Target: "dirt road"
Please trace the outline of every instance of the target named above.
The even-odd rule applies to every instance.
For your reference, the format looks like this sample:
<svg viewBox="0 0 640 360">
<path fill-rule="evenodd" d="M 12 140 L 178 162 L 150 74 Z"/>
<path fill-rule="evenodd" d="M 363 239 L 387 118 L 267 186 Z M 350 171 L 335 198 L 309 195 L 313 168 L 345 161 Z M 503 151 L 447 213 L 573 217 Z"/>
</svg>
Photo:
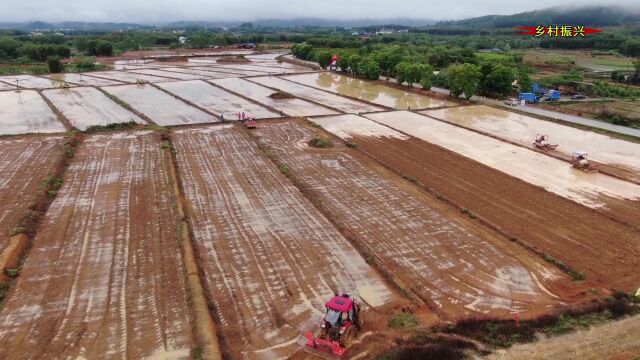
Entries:
<svg viewBox="0 0 640 360">
<path fill-rule="evenodd" d="M 413 176 L 426 187 L 493 224 L 514 238 L 567 264 L 576 270 L 586 272 L 586 286 L 626 289 L 637 289 L 640 278 L 636 270 L 640 251 L 640 237 L 638 232 L 593 210 L 507 175 L 501 172 L 443 148 L 415 138 L 409 138 L 387 127 L 364 121 L 369 128 L 366 132 L 353 125 L 331 128 L 340 136 L 358 145 L 357 149 L 371 156 L 390 168 L 408 176 Z M 380 137 L 376 132 L 386 135 Z"/>
<path fill-rule="evenodd" d="M 175 221 L 166 169 L 168 159 L 164 157 L 159 136 L 149 131 L 93 135 L 83 142 L 65 175 L 65 181 L 44 219 L 25 264 L 0 313 L 0 348 L 5 359 L 44 358 L 154 358 L 173 359 L 187 357 L 194 345 L 180 249 L 176 237 Z"/>
<path fill-rule="evenodd" d="M 563 302 L 569 278 L 529 252 L 485 229 L 475 221 L 433 197 L 428 196 L 407 181 L 383 168 L 360 153 L 343 146 L 336 146 L 332 149 L 317 149 L 306 145 L 319 131 L 299 122 L 288 121 L 260 124 L 255 134 L 270 147 L 290 170 L 292 175 L 309 191 L 308 196 L 321 204 L 335 221 L 373 262 L 414 292 L 445 320 L 469 316 L 510 316 L 517 311 L 525 316 L 548 311 Z"/>
<path fill-rule="evenodd" d="M 543 340 L 530 344 L 515 345 L 511 349 L 496 352 L 487 358 L 494 360 L 540 360 L 547 359 L 568 360 L 572 359 L 593 360 L 609 359 L 622 360 L 628 360 L 637 359 L 640 354 L 640 342 L 637 337 L 640 332 L 640 314 L 636 316 L 602 325 L 593 327 L 588 330 L 581 331 L 549 339 Z"/>
<path fill-rule="evenodd" d="M 362 295 L 373 307 L 394 303 L 396 298 L 381 278 L 333 226 L 324 218 L 265 156 L 253 141 L 232 125 L 218 125 L 175 131 L 172 135 L 187 205 L 186 209 L 193 234 L 193 239 L 205 289 L 215 315 L 223 348 L 230 359 L 271 359 L 289 356 L 303 347 L 302 331 L 316 330 L 323 313 L 324 303 L 335 291 Z"/>
</svg>

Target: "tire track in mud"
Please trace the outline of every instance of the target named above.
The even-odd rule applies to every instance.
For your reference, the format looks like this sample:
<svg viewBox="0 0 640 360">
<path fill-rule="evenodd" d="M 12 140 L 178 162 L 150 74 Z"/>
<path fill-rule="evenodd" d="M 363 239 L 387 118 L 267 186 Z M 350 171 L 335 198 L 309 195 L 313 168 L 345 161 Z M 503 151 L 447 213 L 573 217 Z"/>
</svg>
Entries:
<svg viewBox="0 0 640 360">
<path fill-rule="evenodd" d="M 593 210 L 529 184 L 433 144 L 415 138 L 399 139 L 388 137 L 364 136 L 353 134 L 347 141 L 358 145 L 357 149 L 386 167 L 398 173 L 414 177 L 428 190 L 443 197 L 483 218 L 494 227 L 538 254 L 546 255 L 550 261 L 560 261 L 574 269 L 586 274 L 585 286 L 627 289 L 637 288 L 638 278 L 631 269 L 640 254 L 637 232 Z"/>
<path fill-rule="evenodd" d="M 173 131 L 171 137 L 176 150 L 181 180 L 187 203 L 188 216 L 207 294 L 213 306 L 226 356 L 234 358 L 267 359 L 288 356 L 302 348 L 301 333 L 306 330 L 314 330 L 321 316 L 324 301 L 336 291 L 346 291 L 351 293 L 372 288 L 380 292 L 378 301 L 383 304 L 394 300 L 395 296 L 349 244 L 313 207 L 264 156 L 253 142 L 231 125 L 218 125 L 199 128 Z"/>
<path fill-rule="evenodd" d="M 404 181 L 394 174 L 390 174 L 347 148 L 314 150 L 305 144 L 317 133 L 293 121 L 275 121 L 261 126 L 253 133 L 275 153 L 281 163 L 291 168 L 292 175 L 308 197 L 318 199 L 317 206 L 357 243 L 381 266 L 383 271 L 392 273 L 441 315 L 450 319 L 462 316 L 489 314 L 507 316 L 513 311 L 532 315 L 548 311 L 563 302 L 549 291 L 537 280 L 547 275 L 557 279 L 543 281 L 553 287 L 556 282 L 568 282 L 567 278 L 540 260 L 497 236 L 459 219 L 460 215 L 447 210 L 418 192 L 401 185 Z"/>
<path fill-rule="evenodd" d="M 159 136 L 148 131 L 134 131 L 94 135 L 86 138 L 66 172 L 66 180 L 46 215 L 23 270 L 0 314 L 0 348 L 9 350 L 9 358 L 77 357 L 134 358 L 150 357 L 175 358 L 187 356 L 194 345 L 185 283 L 182 270 L 182 254 L 177 245 L 175 232 L 175 215 L 170 202 L 169 178 L 165 170 L 167 159 L 161 150 Z"/>
</svg>

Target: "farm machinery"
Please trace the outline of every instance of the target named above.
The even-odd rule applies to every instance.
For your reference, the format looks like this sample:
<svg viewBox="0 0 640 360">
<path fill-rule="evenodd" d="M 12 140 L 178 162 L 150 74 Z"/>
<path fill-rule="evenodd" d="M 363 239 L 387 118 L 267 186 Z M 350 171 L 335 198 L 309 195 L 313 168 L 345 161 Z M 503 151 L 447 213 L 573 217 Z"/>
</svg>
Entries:
<svg viewBox="0 0 640 360">
<path fill-rule="evenodd" d="M 340 359 L 344 357 L 350 344 L 359 330 L 362 324 L 361 306 L 347 294 L 344 294 L 335 296 L 325 303 L 325 315 L 320 323 L 320 332 L 316 338 L 310 331 L 304 334 L 306 338 L 305 352 L 326 359 Z"/>
<path fill-rule="evenodd" d="M 589 155 L 583 151 L 575 151 L 572 156 L 571 163 L 574 168 L 581 170 L 588 173 L 598 172 L 598 166 L 590 162 L 587 157 Z"/>
<path fill-rule="evenodd" d="M 549 141 L 549 135 L 537 134 L 536 136 L 533 144 L 538 148 L 544 151 L 555 150 L 558 146 L 558 144 L 551 144 Z"/>
</svg>

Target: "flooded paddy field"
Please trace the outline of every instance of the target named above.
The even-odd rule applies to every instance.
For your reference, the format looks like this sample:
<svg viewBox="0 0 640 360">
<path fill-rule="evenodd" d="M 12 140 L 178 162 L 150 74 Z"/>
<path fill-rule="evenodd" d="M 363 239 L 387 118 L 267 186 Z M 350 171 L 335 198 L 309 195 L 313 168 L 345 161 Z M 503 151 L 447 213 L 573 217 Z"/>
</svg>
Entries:
<svg viewBox="0 0 640 360">
<path fill-rule="evenodd" d="M 176 80 L 189 80 L 198 79 L 202 78 L 202 76 L 190 74 L 172 72 L 159 69 L 142 69 L 138 70 L 132 70 L 127 72 L 133 73 L 149 75 L 163 77 Z"/>
<path fill-rule="evenodd" d="M 42 75 L 45 77 L 58 81 L 71 83 L 83 86 L 102 86 L 115 85 L 122 84 L 122 82 L 95 77 L 84 74 L 76 73 L 68 73 L 64 74 L 56 74 Z"/>
<path fill-rule="evenodd" d="M 242 75 L 237 74 L 216 72 L 212 71 L 207 71 L 194 68 L 182 68 L 172 67 L 170 68 L 164 68 L 163 71 L 168 71 L 193 75 L 199 76 L 202 79 L 217 78 L 238 77 Z"/>
<path fill-rule="evenodd" d="M 355 113 L 381 111 L 384 108 L 357 101 L 310 87 L 298 84 L 275 77 L 254 77 L 246 80 L 253 82 L 289 93 L 297 97 L 315 102 L 348 113 Z"/>
<path fill-rule="evenodd" d="M 177 237 L 176 220 L 166 166 L 170 160 L 161 149 L 160 135 L 150 132 L 94 134 L 83 141 L 65 174 L 65 180 L 43 221 L 17 282 L 13 285 L 0 313 L 0 348 L 5 350 L 6 359 L 31 358 L 186 358 L 194 345 L 181 251 Z"/>
<path fill-rule="evenodd" d="M 66 129 L 56 116 L 48 105 L 38 92 L 31 90 L 22 90 L 18 92 L 12 91 L 0 92 L 0 135 L 12 134 L 45 133 L 64 132 Z"/>
<path fill-rule="evenodd" d="M 410 108 L 414 110 L 419 109 L 432 108 L 458 105 L 453 102 L 412 92 L 405 91 L 378 83 L 371 82 L 342 75 L 325 72 L 320 73 L 316 73 L 293 75 L 283 77 L 284 79 L 305 85 L 314 87 L 336 93 L 340 95 L 349 96 L 357 99 L 364 100 L 380 105 L 392 108 L 405 110 Z"/>
<path fill-rule="evenodd" d="M 437 118 L 533 148 L 533 144 L 536 134 L 544 134 L 549 135 L 551 144 L 560 144 L 556 151 L 568 157 L 574 152 L 580 150 L 588 152 L 590 159 L 606 165 L 628 169 L 636 173 L 638 179 L 640 180 L 640 144 L 626 141 L 589 131 L 583 130 L 568 126 L 482 105 L 424 111 L 423 114 Z"/>
<path fill-rule="evenodd" d="M 640 215 L 640 186 L 599 173 L 589 174 L 573 168 L 566 162 L 486 136 L 418 114 L 407 112 L 392 112 L 365 115 L 366 117 L 412 136 L 443 147 L 527 182 L 544 188 L 559 195 L 593 208 L 605 208 L 613 206 L 617 203 L 621 206 L 635 207 L 639 210 L 632 212 Z"/>
<path fill-rule="evenodd" d="M 243 112 L 247 115 L 254 116 L 257 118 L 270 118 L 279 117 L 279 114 L 238 96 L 225 91 L 204 81 L 198 80 L 186 81 L 170 82 L 159 84 L 158 86 L 213 113 L 219 116 L 224 116 L 225 120 L 237 120 L 236 113 Z"/>
<path fill-rule="evenodd" d="M 106 125 L 116 123 L 123 123 L 134 122 L 140 124 L 147 124 L 144 120 L 118 104 L 97 89 L 90 87 L 75 87 L 77 88 L 49 90 L 43 91 L 43 95 L 48 98 L 61 113 L 68 119 L 72 126 L 82 131 L 86 130 L 89 126 L 98 125 Z"/>
<path fill-rule="evenodd" d="M 195 124 L 216 122 L 218 121 L 215 117 L 200 110 L 150 85 L 146 84 L 144 85 L 128 85 L 104 87 L 103 89 L 128 104 L 134 109 L 148 117 L 155 123 L 162 126 Z"/>
<path fill-rule="evenodd" d="M 274 99 L 270 97 L 275 91 L 260 85 L 238 78 L 221 79 L 211 80 L 211 82 L 223 88 L 231 91 L 258 102 L 286 115 L 293 116 L 302 116 L 321 115 L 336 114 L 336 112 L 327 108 L 296 98 Z"/>
<path fill-rule="evenodd" d="M 229 74 L 228 78 L 229 77 L 255 76 L 258 75 L 267 75 L 267 72 L 252 71 L 242 70 L 232 70 L 219 67 L 212 66 L 208 67 L 199 66 L 192 68 L 203 71 L 211 72 L 215 74 Z"/>
<path fill-rule="evenodd" d="M 514 312 L 526 317 L 547 312 L 563 303 L 563 288 L 571 281 L 567 276 L 537 256 L 489 231 L 463 214 L 432 196 L 428 196 L 398 175 L 383 168 L 361 153 L 338 144 L 329 149 L 318 149 L 306 145 L 318 135 L 318 130 L 297 121 L 279 121 L 259 124 L 257 129 L 251 132 L 277 156 L 280 162 L 287 165 L 291 175 L 309 192 L 307 196 L 318 201 L 339 228 L 352 235 L 351 239 L 374 264 L 406 286 L 405 290 L 415 293 L 445 321 L 471 316 L 511 317 Z M 332 116 L 313 119 L 323 126 L 333 121 Z"/>
<path fill-rule="evenodd" d="M 232 125 L 219 125 L 205 128 L 178 130 L 171 135 L 176 151 L 184 196 L 189 204 L 187 211 L 207 297 L 212 302 L 223 347 L 228 357 L 235 359 L 266 359 L 285 358 L 302 349 L 303 331 L 315 331 L 323 315 L 324 303 L 335 293 L 361 294 L 373 306 L 393 305 L 397 297 L 350 243 L 314 207 L 265 156 L 253 140 Z"/>
<path fill-rule="evenodd" d="M 20 221 L 42 192 L 41 184 L 47 175 L 53 172 L 57 162 L 62 156 L 64 139 L 60 136 L 30 136 L 26 137 L 12 137 L 0 138 L 0 185 L 0 202 L 2 206 L 0 210 L 0 253 L 6 248 L 12 229 L 19 225 Z"/>
<path fill-rule="evenodd" d="M 29 75 L 17 75 L 13 76 L 1 76 L 0 81 L 8 85 L 16 86 L 17 85 L 22 88 L 31 89 L 40 89 L 59 88 L 64 86 L 66 82 L 46 78 Z M 70 83 L 70 85 L 77 85 L 73 83 Z"/>
<path fill-rule="evenodd" d="M 232 70 L 240 70 L 259 71 L 261 72 L 275 74 L 292 73 L 304 71 L 309 71 L 309 69 L 299 69 L 289 68 L 277 66 L 256 65 L 242 64 L 217 64 L 216 67 Z"/>
<path fill-rule="evenodd" d="M 127 83 L 136 83 L 140 81 L 154 83 L 171 81 L 173 80 L 166 77 L 161 77 L 149 75 L 134 73 L 127 72 L 123 71 L 108 71 L 104 72 L 93 72 L 91 76 L 114 80 Z"/>
<path fill-rule="evenodd" d="M 636 230 L 605 214 L 526 182 L 477 161 L 476 156 L 468 157 L 429 142 L 409 136 L 365 118 L 353 115 L 334 116 L 311 119 L 346 141 L 357 145 L 357 150 L 365 153 L 387 167 L 407 177 L 412 177 L 425 188 L 453 202 L 456 206 L 496 227 L 512 239 L 566 264 L 576 271 L 585 274 L 585 285 L 597 288 L 636 290 L 640 276 L 634 271 L 640 252 L 640 239 Z M 408 127 L 420 126 L 406 120 Z M 463 137 L 472 147 L 474 141 Z M 451 133 L 445 137 L 456 139 Z"/>
<path fill-rule="evenodd" d="M 17 90 L 15 82 L 14 84 L 11 84 L 0 82 L 0 91 L 15 90 Z"/>
</svg>

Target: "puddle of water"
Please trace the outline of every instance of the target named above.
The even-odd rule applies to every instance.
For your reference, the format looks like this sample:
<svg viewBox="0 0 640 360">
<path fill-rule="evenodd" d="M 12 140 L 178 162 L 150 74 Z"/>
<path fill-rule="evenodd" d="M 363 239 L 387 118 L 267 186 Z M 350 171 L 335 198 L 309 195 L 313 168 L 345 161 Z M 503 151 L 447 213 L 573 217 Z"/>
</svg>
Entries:
<svg viewBox="0 0 640 360">
<path fill-rule="evenodd" d="M 43 75 L 46 77 L 56 81 L 65 82 L 86 86 L 101 86 L 118 85 L 122 83 L 120 82 L 94 77 L 83 74 L 75 73 L 69 73 L 65 74 L 55 74 Z"/>
<path fill-rule="evenodd" d="M 171 96 L 157 89 L 150 85 L 120 85 L 102 88 L 127 103 L 136 110 L 147 116 L 155 123 L 163 126 L 174 125 L 181 125 L 217 122 L 218 120 L 214 117 Z"/>
<path fill-rule="evenodd" d="M 271 118 L 280 116 L 278 114 L 258 105 L 205 82 L 200 80 L 195 80 L 191 81 L 184 81 L 163 83 L 157 85 L 164 89 L 218 115 L 224 114 L 225 120 L 236 120 L 236 113 L 240 112 L 260 118 Z"/>
<path fill-rule="evenodd" d="M 353 78 L 346 76 L 327 72 L 319 73 L 304 74 L 287 76 L 286 79 L 306 85 L 326 90 L 343 95 L 369 101 L 381 105 L 398 109 L 420 109 L 431 108 L 456 105 L 452 102 L 401 90 L 396 88 Z"/>
<path fill-rule="evenodd" d="M 381 111 L 383 108 L 356 101 L 313 88 L 295 83 L 275 77 L 257 77 L 250 80 L 251 81 L 287 92 L 301 98 L 311 100 L 340 110 L 349 113 L 355 113 Z"/>
<path fill-rule="evenodd" d="M 409 137 L 386 126 L 381 125 L 359 116 L 352 114 L 348 114 L 346 115 L 332 116 L 317 118 L 311 118 L 312 121 L 318 124 L 330 132 L 343 139 L 347 140 L 355 136 L 386 137 L 395 138 L 405 140 L 409 138 Z"/>
<path fill-rule="evenodd" d="M 38 89 L 59 88 L 64 86 L 64 82 L 59 81 L 51 79 L 38 77 L 29 75 L 18 75 L 14 76 L 6 76 L 0 77 L 0 81 L 6 83 L 6 84 L 15 86 L 17 80 L 20 87 L 32 89 Z"/>
<path fill-rule="evenodd" d="M 225 79 L 220 79 L 212 80 L 211 82 L 237 93 L 269 106 L 290 116 L 302 116 L 325 115 L 336 114 L 336 112 L 331 110 L 297 98 L 289 99 L 273 99 L 269 97 L 274 91 L 265 87 L 261 86 L 239 78 L 229 78 Z"/>
<path fill-rule="evenodd" d="M 81 130 L 86 130 L 87 127 L 94 125 L 106 125 L 114 123 L 118 123 L 135 122 L 141 124 L 147 124 L 144 120 L 116 103 L 109 98 L 97 89 L 90 87 L 75 87 L 77 88 L 46 90 L 42 92 L 63 114 L 71 123 L 75 127 Z"/>
<path fill-rule="evenodd" d="M 111 79 L 124 82 L 131 83 L 135 83 L 140 80 L 152 83 L 171 81 L 171 79 L 164 77 L 160 77 L 149 75 L 133 73 L 121 71 L 108 71 L 104 72 L 95 72 L 91 74 L 97 77 Z"/>
<path fill-rule="evenodd" d="M 28 90 L 23 90 L 19 92 L 12 91 L 0 92 L 0 134 L 48 133 L 59 132 L 63 132 L 67 129 L 58 120 L 55 115 L 43 99 L 36 91 Z"/>
<path fill-rule="evenodd" d="M 440 119 L 474 129 L 531 147 L 536 134 L 546 134 L 550 136 L 550 143 L 559 144 L 557 150 L 570 157 L 574 151 L 581 150 L 588 152 L 591 159 L 603 163 L 613 165 L 619 164 L 631 167 L 640 173 L 640 144 L 630 142 L 591 132 L 511 112 L 482 105 L 473 106 L 423 111 L 424 114 Z"/>
<path fill-rule="evenodd" d="M 403 111 L 369 114 L 366 117 L 415 137 L 443 147 L 479 162 L 574 201 L 593 208 L 605 206 L 598 196 L 605 195 L 621 199 L 640 200 L 640 186 L 598 173 L 588 174 L 573 168 L 566 162 L 480 134 L 418 114 Z"/>
</svg>

